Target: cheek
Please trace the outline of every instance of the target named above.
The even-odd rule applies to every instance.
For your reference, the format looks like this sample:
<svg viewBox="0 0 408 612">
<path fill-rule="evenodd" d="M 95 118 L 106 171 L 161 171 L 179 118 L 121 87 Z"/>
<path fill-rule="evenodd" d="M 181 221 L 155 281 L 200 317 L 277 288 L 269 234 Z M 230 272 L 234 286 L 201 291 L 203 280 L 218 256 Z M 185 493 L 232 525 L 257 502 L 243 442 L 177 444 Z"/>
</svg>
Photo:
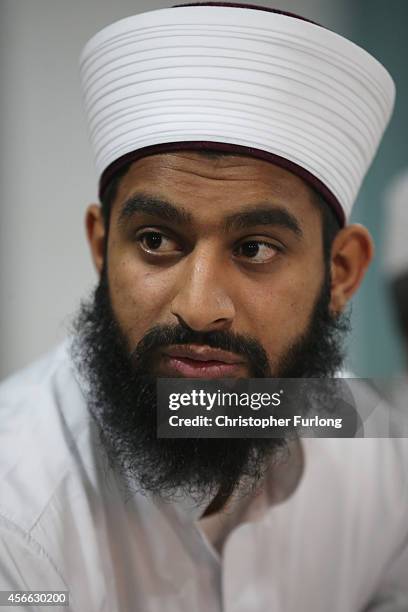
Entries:
<svg viewBox="0 0 408 612">
<path fill-rule="evenodd" d="M 171 295 L 172 277 L 165 271 L 152 271 L 130 257 L 112 257 L 108 269 L 108 276 L 111 302 L 114 313 L 121 327 L 132 346 L 137 343 L 147 330 L 159 323 L 164 323 L 163 315 Z"/>
<path fill-rule="evenodd" d="M 250 296 L 248 316 L 252 328 L 251 333 L 260 340 L 272 362 L 281 356 L 289 346 L 305 332 L 308 326 L 320 288 L 320 283 L 323 279 L 318 274 L 309 279 L 305 275 L 298 274 L 291 278 L 283 277 L 279 282 L 276 278 L 274 283 L 268 284 L 251 291 Z"/>
</svg>

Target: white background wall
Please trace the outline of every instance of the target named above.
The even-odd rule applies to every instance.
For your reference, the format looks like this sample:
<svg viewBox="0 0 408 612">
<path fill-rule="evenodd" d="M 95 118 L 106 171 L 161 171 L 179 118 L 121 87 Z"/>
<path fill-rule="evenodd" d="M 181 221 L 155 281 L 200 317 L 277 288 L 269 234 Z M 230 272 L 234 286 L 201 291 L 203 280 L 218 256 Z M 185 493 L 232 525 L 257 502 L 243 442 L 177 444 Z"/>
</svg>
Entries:
<svg viewBox="0 0 408 612">
<path fill-rule="evenodd" d="M 91 0 L 0 0 L 0 246 L 0 379 L 34 359 L 64 337 L 66 328 L 82 297 L 88 294 L 96 280 L 86 245 L 83 220 L 86 205 L 96 199 L 97 183 L 82 110 L 77 65 L 81 48 L 94 33 L 113 21 L 138 12 L 171 6 L 171 2 L 123 0 L 109 1 Z M 345 35 L 349 28 L 346 0 L 280 0 L 279 4 L 259 0 L 255 3 L 300 13 Z"/>
</svg>

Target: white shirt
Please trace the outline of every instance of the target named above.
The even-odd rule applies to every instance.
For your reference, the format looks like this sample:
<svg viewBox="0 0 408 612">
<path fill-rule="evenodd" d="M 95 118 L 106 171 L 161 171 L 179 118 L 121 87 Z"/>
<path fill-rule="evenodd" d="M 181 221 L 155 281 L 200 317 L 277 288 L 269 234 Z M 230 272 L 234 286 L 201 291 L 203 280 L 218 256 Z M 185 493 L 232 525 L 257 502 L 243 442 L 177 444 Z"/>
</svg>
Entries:
<svg viewBox="0 0 408 612">
<path fill-rule="evenodd" d="M 71 612 L 363 612 L 408 612 L 408 448 L 406 439 L 303 439 L 304 472 L 293 492 L 280 500 L 271 474 L 259 495 L 234 503 L 228 512 L 199 520 L 203 508 L 191 508 L 187 500 L 171 504 L 137 494 L 127 499 L 118 476 L 108 468 L 97 443 L 97 436 L 65 345 L 0 385 L 0 590 L 69 590 Z"/>
</svg>

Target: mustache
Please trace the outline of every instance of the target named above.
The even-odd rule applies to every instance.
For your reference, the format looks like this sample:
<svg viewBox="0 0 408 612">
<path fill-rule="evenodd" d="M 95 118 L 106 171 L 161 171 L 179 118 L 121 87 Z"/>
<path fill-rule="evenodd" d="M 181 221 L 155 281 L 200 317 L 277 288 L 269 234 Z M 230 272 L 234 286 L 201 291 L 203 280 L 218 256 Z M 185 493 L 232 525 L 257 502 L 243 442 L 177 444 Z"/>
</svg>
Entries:
<svg viewBox="0 0 408 612">
<path fill-rule="evenodd" d="M 178 325 L 156 325 L 145 334 L 131 354 L 131 359 L 134 365 L 140 370 L 148 370 L 152 363 L 157 350 L 171 345 L 196 344 L 205 345 L 215 349 L 228 351 L 244 358 L 248 363 L 253 378 L 270 377 L 270 367 L 266 352 L 260 343 L 252 337 L 228 331 L 220 331 L 200 332 Z"/>
</svg>

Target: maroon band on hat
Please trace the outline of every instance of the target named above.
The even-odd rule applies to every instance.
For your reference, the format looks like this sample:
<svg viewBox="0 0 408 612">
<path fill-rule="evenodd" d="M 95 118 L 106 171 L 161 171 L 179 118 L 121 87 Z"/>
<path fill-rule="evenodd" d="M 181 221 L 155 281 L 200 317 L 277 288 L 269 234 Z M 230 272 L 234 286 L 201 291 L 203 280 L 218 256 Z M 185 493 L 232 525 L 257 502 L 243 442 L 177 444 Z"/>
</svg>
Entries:
<svg viewBox="0 0 408 612">
<path fill-rule="evenodd" d="M 302 179 L 318 193 L 322 196 L 326 203 L 331 207 L 342 228 L 345 224 L 345 216 L 343 208 L 334 194 L 323 182 L 307 170 L 295 163 L 281 156 L 256 148 L 226 143 L 207 141 L 183 141 L 179 142 L 163 143 L 143 147 L 125 154 L 110 164 L 102 174 L 99 183 L 99 197 L 101 201 L 108 185 L 115 175 L 122 167 L 143 157 L 155 154 L 165 153 L 183 150 L 212 150 L 227 153 L 237 154 L 250 156 L 270 162 L 293 173 Z"/>
<path fill-rule="evenodd" d="M 286 16 L 298 19 L 320 26 L 321 25 L 311 20 L 297 14 L 290 12 L 278 9 L 271 8 L 263 6 L 246 3 L 237 3 L 219 2 L 213 1 L 215 2 L 194 2 L 190 3 L 173 5 L 172 9 L 173 8 L 179 8 L 195 6 L 214 6 L 225 7 L 240 8 L 258 10 L 269 12 Z"/>
</svg>

